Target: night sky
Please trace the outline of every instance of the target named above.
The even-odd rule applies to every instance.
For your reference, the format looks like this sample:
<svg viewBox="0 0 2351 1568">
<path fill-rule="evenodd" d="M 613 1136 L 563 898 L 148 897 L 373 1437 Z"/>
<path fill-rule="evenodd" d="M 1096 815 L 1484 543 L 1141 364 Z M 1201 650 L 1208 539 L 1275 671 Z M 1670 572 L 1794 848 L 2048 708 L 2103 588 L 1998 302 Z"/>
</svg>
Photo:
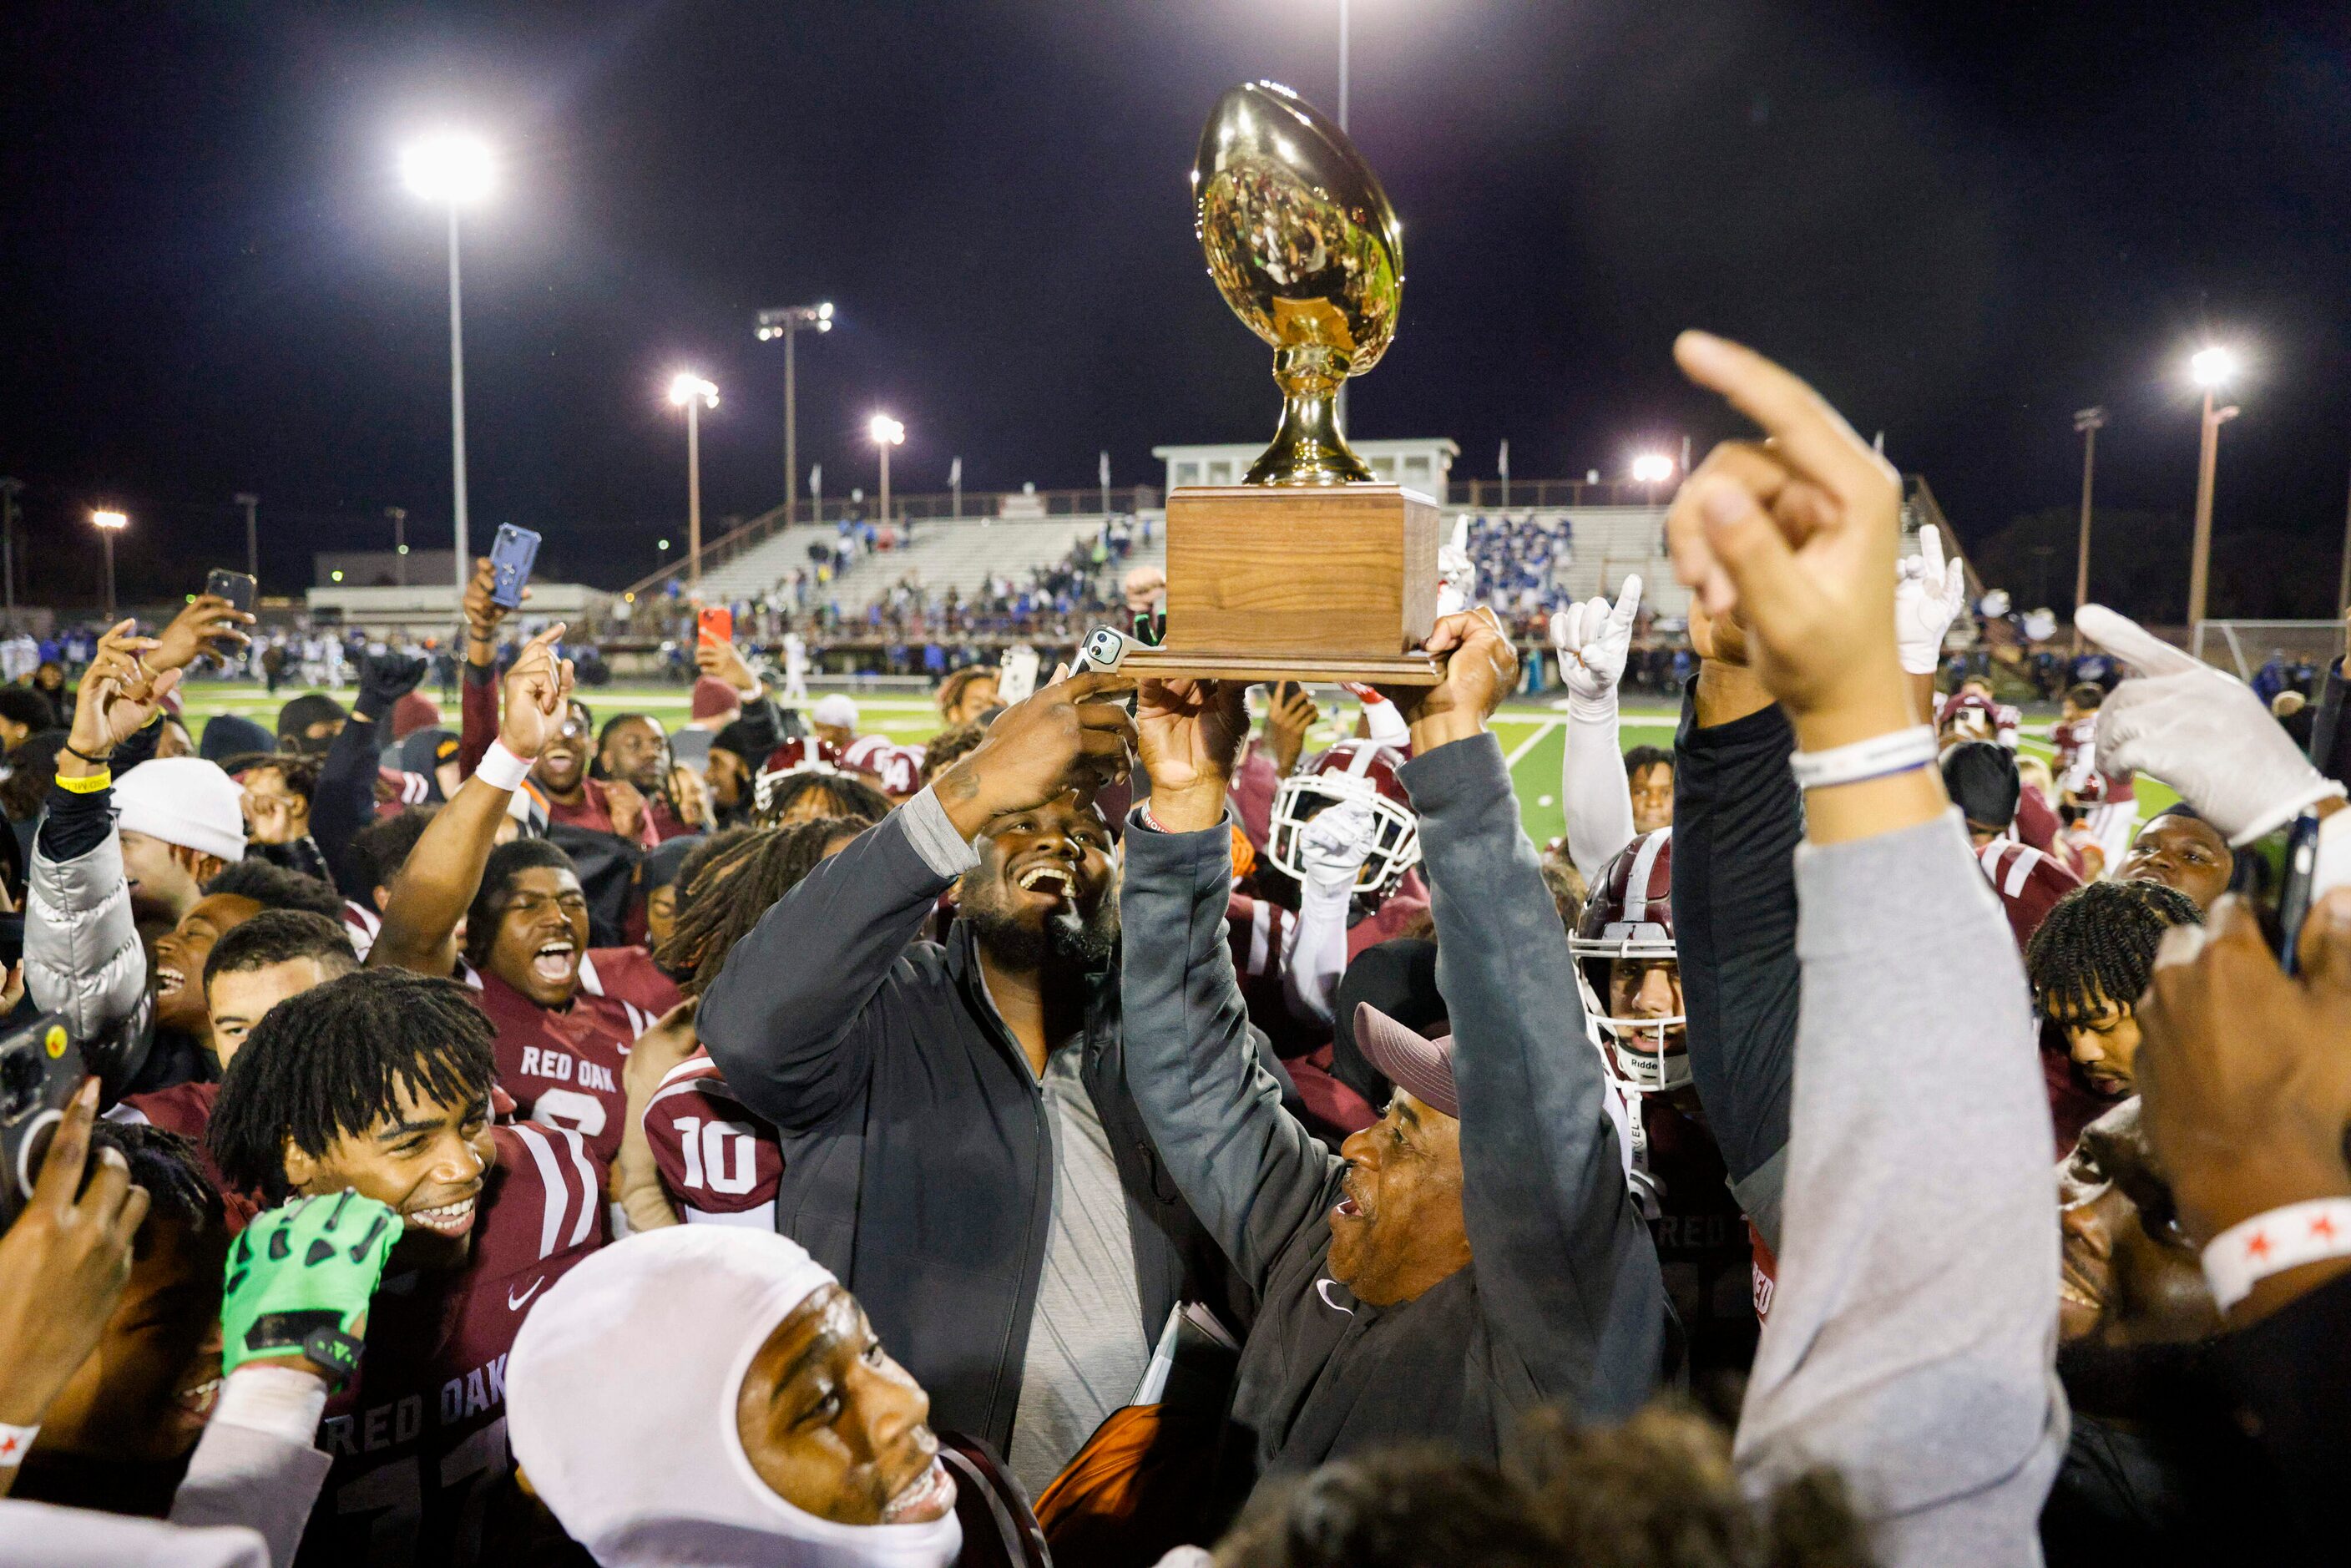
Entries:
<svg viewBox="0 0 2351 1568">
<path fill-rule="evenodd" d="M 938 490 L 959 453 L 968 489 L 1087 486 L 1104 446 L 1117 482 L 1159 481 L 1153 444 L 1269 437 L 1277 408 L 1268 354 L 1216 298 L 1190 235 L 1185 178 L 1201 121 L 1226 86 L 1269 75 L 1335 109 L 1336 0 L 1045 0 L 481 6 L 66 4 L 12 6 L 0 110 L 0 471 L 24 478 L 36 596 L 89 603 L 99 590 L 89 507 L 124 507 L 123 595 L 176 595 L 243 554 L 237 489 L 262 495 L 266 591 L 307 584 L 310 549 L 389 545 L 383 507 L 408 507 L 413 545 L 445 543 L 449 505 L 444 230 L 398 183 L 396 150 L 419 131 L 463 124 L 500 150 L 501 191 L 465 222 L 469 442 L 475 541 L 507 519 L 547 532 L 546 572 L 613 586 L 655 566 L 654 538 L 683 528 L 684 435 L 662 390 L 687 364 L 724 390 L 703 428 L 706 519 L 781 500 L 781 347 L 751 339 L 757 308 L 831 298 L 841 329 L 800 341 L 801 463 L 822 462 L 828 496 L 874 484 L 865 418 L 883 407 L 908 423 L 894 486 Z M 2351 455 L 2351 12 L 2242 4 L 1802 5 L 1354 0 L 1353 131 L 1403 215 L 1408 280 L 1397 344 L 1351 395 L 1357 435 L 1454 435 L 1460 477 L 1489 476 L 1505 436 L 1516 477 L 1622 473 L 1636 449 L 1729 434 L 1736 423 L 1677 384 L 1667 348 L 1685 324 L 1736 334 L 1793 364 L 1934 487 L 1970 541 L 2078 495 L 2077 407 L 2104 402 L 2100 504 L 2151 515 L 2189 507 L 2198 425 L 2182 361 L 2209 335 L 2241 345 L 2250 365 L 2221 447 L 2219 528 L 2278 534 L 2275 571 L 2333 588 Z"/>
</svg>

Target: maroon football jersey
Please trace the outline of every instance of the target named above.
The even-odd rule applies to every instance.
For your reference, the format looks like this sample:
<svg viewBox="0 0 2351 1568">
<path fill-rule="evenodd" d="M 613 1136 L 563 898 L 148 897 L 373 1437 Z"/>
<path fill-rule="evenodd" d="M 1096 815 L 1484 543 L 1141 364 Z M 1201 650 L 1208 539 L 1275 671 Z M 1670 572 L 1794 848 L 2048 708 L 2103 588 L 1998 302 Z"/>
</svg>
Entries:
<svg viewBox="0 0 2351 1568">
<path fill-rule="evenodd" d="M 120 1123 L 151 1124 L 189 1139 L 194 1145 L 201 1170 L 223 1197 L 230 1231 L 241 1230 L 259 1207 L 251 1196 L 234 1191 L 217 1168 L 205 1145 L 206 1129 L 221 1086 L 216 1082 L 190 1082 L 152 1092 L 130 1095 L 105 1113 L 106 1119 Z"/>
<path fill-rule="evenodd" d="M 632 1023 L 632 1040 L 683 998 L 675 982 L 658 967 L 649 952 L 638 946 L 590 949 L 582 957 L 579 981 L 581 991 L 618 1000 L 643 1015 L 643 1021 Z"/>
<path fill-rule="evenodd" d="M 2053 727 L 2052 739 L 2055 751 L 2055 779 L 2060 790 L 2070 792 L 2082 805 L 2113 804 L 2135 799 L 2135 779 L 2131 773 L 2103 774 L 2095 768 L 2095 712 L 2069 722 L 2061 720 Z"/>
<path fill-rule="evenodd" d="M 730 1223 L 773 1230 L 775 1203 L 784 1162 L 774 1126 L 745 1107 L 732 1095 L 717 1066 L 705 1051 L 699 1050 L 666 1075 L 644 1112 L 644 1128 L 665 1189 L 689 1222 Z"/>
<path fill-rule="evenodd" d="M 365 1351 L 356 1380 L 329 1401 L 317 1440 L 334 1463 L 303 1537 L 298 1562 L 320 1564 L 439 1564 L 479 1562 L 485 1513 L 511 1479 L 503 1384 L 508 1354 L 530 1302 L 606 1239 L 603 1167 L 578 1135 L 566 1129 L 523 1123 L 491 1130 L 497 1155 L 478 1202 L 473 1246 L 465 1265 L 453 1273 L 389 1273 L 371 1303 Z"/>
<path fill-rule="evenodd" d="M 2052 856 L 2022 842 L 1997 838 L 1977 852 L 1978 861 L 2001 901 L 2021 952 L 2057 902 L 2081 884 L 2079 877 Z"/>
<path fill-rule="evenodd" d="M 580 988 L 568 1009 L 544 1009 L 494 975 L 484 972 L 477 1001 L 496 1030 L 495 1051 L 499 1085 L 511 1094 L 526 1118 L 580 1132 L 599 1161 L 610 1164 L 617 1153 L 625 1120 L 624 1062 L 631 1046 L 649 1019 L 628 1004 Z"/>
<path fill-rule="evenodd" d="M 1689 1359 L 1694 1372 L 1745 1371 L 1752 1358 L 1758 1335 L 1757 1285 L 1748 1223 L 1728 1185 L 1726 1165 L 1708 1128 L 1662 1094 L 1637 1096 L 1643 1145 L 1635 1152 L 1635 1191 L 1653 1234 L 1664 1283 L 1687 1340 Z"/>
</svg>

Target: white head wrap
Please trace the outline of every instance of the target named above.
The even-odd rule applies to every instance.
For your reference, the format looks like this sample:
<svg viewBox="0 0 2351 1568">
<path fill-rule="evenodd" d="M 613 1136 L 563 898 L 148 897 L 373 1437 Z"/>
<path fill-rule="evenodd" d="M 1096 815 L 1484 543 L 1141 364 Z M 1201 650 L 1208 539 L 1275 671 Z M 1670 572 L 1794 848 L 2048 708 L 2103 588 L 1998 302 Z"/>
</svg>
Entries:
<svg viewBox="0 0 2351 1568">
<path fill-rule="evenodd" d="M 651 1231 L 606 1248 L 574 1269 L 542 1295 L 517 1337 L 506 1374 L 509 1433 L 514 1454 L 536 1491 L 568 1531 L 608 1568 L 683 1563 L 725 1568 L 946 1568 L 960 1554 L 962 1530 L 953 1511 L 930 1523 L 849 1526 L 820 1519 L 786 1501 L 758 1475 L 739 1437 L 737 1396 L 750 1363 L 775 1326 L 833 1277 L 788 1238 L 734 1227 L 687 1226 Z"/>
</svg>

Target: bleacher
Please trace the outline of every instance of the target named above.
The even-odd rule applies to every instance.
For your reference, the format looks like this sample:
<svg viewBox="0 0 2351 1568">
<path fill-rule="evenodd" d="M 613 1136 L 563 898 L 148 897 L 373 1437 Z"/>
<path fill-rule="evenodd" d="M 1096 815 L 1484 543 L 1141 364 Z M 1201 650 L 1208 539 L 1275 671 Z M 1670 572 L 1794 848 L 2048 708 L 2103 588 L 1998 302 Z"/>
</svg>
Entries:
<svg viewBox="0 0 2351 1568">
<path fill-rule="evenodd" d="M 1679 616 L 1686 611 L 1687 593 L 1675 582 L 1661 548 L 1665 509 L 1661 507 L 1591 507 L 1467 513 L 1470 519 L 1469 552 L 1480 567 L 1478 592 L 1513 612 L 1520 608 L 1519 588 L 1531 578 L 1545 610 L 1603 593 L 1614 598 L 1626 575 L 1637 572 L 1645 579 L 1644 605 L 1662 615 Z M 1539 539 L 1528 540 L 1529 528 L 1540 531 Z"/>
</svg>

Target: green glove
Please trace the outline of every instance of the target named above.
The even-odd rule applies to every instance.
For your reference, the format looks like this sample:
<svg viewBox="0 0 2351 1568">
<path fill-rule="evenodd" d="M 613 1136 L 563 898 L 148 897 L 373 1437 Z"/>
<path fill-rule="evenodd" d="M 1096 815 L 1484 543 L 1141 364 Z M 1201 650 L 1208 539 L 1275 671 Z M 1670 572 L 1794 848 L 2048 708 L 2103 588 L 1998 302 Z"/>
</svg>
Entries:
<svg viewBox="0 0 2351 1568">
<path fill-rule="evenodd" d="M 357 1366 L 363 1343 L 356 1333 L 403 1226 L 390 1206 L 347 1190 L 339 1196 L 299 1199 L 257 1216 L 242 1232 L 229 1258 L 224 1296 L 224 1375 L 253 1360 L 308 1358 L 340 1383 L 347 1382 Z"/>
</svg>

